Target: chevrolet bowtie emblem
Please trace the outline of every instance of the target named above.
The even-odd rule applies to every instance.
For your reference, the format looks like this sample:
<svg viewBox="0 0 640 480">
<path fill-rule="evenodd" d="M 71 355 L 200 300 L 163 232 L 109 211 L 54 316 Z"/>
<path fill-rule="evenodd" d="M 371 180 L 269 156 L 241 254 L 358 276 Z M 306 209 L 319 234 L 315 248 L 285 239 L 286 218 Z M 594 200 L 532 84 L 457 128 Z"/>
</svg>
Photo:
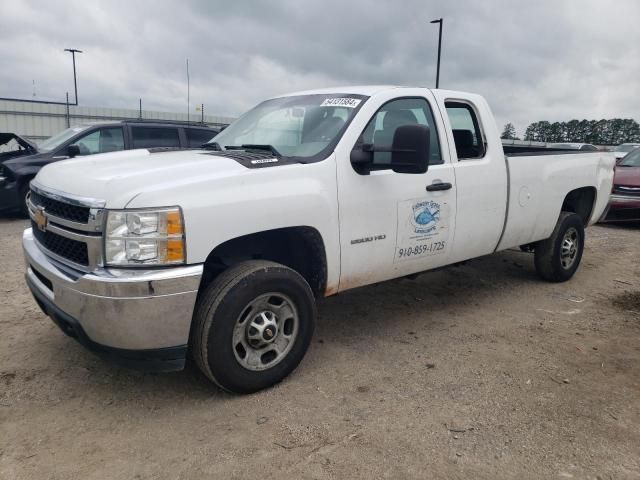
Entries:
<svg viewBox="0 0 640 480">
<path fill-rule="evenodd" d="M 37 207 L 37 208 L 34 213 L 33 218 L 39 230 L 44 231 L 42 232 L 46 231 L 47 223 L 47 218 L 43 207 Z"/>
</svg>

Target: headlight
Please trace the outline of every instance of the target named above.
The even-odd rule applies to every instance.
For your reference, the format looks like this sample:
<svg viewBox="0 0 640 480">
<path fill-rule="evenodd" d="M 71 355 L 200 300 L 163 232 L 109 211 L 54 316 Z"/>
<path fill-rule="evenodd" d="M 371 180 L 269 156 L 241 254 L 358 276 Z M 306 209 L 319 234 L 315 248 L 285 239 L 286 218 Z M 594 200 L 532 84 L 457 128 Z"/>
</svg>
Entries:
<svg viewBox="0 0 640 480">
<path fill-rule="evenodd" d="M 182 216 L 179 206 L 153 210 L 109 210 L 107 216 L 105 239 L 105 265 L 110 266 L 163 265 L 181 264 L 185 263 L 184 230 Z"/>
</svg>

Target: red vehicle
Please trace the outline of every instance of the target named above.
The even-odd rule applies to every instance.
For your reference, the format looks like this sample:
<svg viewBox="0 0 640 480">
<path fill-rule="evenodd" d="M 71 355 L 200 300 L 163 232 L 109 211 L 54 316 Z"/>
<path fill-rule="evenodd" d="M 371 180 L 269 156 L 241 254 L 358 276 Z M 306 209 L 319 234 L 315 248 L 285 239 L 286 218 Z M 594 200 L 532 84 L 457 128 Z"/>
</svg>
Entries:
<svg viewBox="0 0 640 480">
<path fill-rule="evenodd" d="M 640 221 L 640 149 L 636 149 L 620 160 L 615 169 L 614 182 L 610 203 L 610 209 L 605 221 Z"/>
</svg>

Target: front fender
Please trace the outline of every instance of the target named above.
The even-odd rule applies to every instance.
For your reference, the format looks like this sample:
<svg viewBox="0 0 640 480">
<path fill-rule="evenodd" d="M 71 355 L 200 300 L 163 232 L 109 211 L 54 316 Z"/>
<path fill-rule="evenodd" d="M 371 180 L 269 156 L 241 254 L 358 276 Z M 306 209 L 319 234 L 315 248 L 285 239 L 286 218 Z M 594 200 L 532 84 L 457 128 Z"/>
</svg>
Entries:
<svg viewBox="0 0 640 480">
<path fill-rule="evenodd" d="M 256 169 L 244 169 L 240 174 L 218 179 L 206 179 L 188 186 L 180 185 L 169 187 L 165 184 L 162 189 L 142 192 L 128 204 L 126 208 L 141 208 L 178 205 L 182 208 L 185 224 L 187 260 L 190 264 L 203 263 L 216 247 L 230 240 L 252 234 L 281 228 L 307 226 L 316 229 L 324 241 L 327 259 L 327 286 L 337 284 L 339 277 L 339 231 L 335 159 L 333 155 L 323 161 L 310 164 L 293 164 Z"/>
</svg>

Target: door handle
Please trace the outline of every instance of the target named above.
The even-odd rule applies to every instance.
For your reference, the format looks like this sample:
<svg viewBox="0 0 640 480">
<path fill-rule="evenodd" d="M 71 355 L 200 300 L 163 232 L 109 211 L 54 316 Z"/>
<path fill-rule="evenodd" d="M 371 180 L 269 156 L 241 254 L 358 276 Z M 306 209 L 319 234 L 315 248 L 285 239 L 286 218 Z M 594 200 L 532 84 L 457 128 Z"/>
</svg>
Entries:
<svg viewBox="0 0 640 480">
<path fill-rule="evenodd" d="M 428 191 L 441 191 L 448 190 L 452 188 L 452 184 L 448 182 L 438 182 L 427 186 L 426 189 Z"/>
</svg>

